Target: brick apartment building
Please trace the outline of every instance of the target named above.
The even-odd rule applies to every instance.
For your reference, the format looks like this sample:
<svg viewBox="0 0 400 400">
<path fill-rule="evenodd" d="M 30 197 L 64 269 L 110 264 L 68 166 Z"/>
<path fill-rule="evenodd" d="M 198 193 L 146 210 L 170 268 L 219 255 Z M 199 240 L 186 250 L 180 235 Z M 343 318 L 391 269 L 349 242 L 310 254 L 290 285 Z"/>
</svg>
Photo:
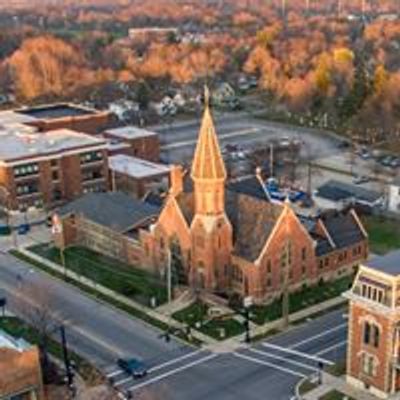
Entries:
<svg viewBox="0 0 400 400">
<path fill-rule="evenodd" d="M 43 388 L 41 370 L 38 350 L 36 346 L 32 346 L 21 339 L 15 339 L 1 331 L 0 332 L 0 399 L 9 400 L 44 400 Z"/>
<path fill-rule="evenodd" d="M 400 391 L 400 300 L 399 296 L 400 278 L 400 250 L 387 255 L 374 258 L 366 264 L 361 265 L 351 290 L 344 295 L 349 299 L 350 308 L 349 319 L 347 361 L 347 378 L 348 382 L 360 388 L 366 389 L 379 398 L 398 398 Z"/>
<path fill-rule="evenodd" d="M 8 192 L 7 207 L 11 209 L 25 209 L 31 206 L 38 206 L 53 207 L 64 201 L 72 199 L 86 192 L 97 191 L 104 191 L 108 189 L 108 176 L 107 143 L 103 139 L 99 139 L 89 135 L 65 129 L 45 132 L 36 132 L 33 128 L 29 129 L 18 126 L 17 132 L 8 127 L 0 131 L 0 183 Z"/>
<path fill-rule="evenodd" d="M 210 110 L 207 105 L 204 115 L 190 175 L 184 173 L 181 167 L 172 167 L 170 177 L 170 189 L 166 198 L 159 200 L 157 213 L 153 209 L 151 221 L 146 217 L 141 225 L 135 223 L 129 231 L 130 244 L 136 248 L 136 265 L 163 275 L 172 252 L 175 260 L 180 260 L 179 275 L 184 277 L 191 287 L 229 295 L 235 293 L 243 297 L 252 296 L 256 303 L 268 302 L 280 295 L 285 282 L 292 290 L 324 280 L 333 279 L 342 275 L 353 273 L 358 264 L 368 257 L 368 238 L 363 226 L 354 211 L 350 209 L 339 212 L 330 212 L 314 217 L 308 217 L 297 215 L 288 201 L 281 203 L 272 202 L 266 194 L 262 180 L 257 176 L 235 183 L 227 184 L 225 166 L 220 151 Z M 112 230 L 111 214 L 95 222 Z M 65 244 L 70 244 L 68 233 L 65 229 L 62 238 Z M 157 199 L 147 197 L 140 205 Z M 87 215 L 86 219 L 95 219 L 98 217 Z M 74 215 L 82 214 L 78 207 Z M 63 220 L 69 216 L 64 214 Z"/>
</svg>

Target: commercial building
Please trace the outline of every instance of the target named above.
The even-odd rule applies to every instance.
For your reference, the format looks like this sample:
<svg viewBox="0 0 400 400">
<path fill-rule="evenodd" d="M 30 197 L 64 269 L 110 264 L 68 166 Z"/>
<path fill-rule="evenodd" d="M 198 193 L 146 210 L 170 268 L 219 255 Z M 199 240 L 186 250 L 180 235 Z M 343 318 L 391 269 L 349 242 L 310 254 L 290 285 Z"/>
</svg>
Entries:
<svg viewBox="0 0 400 400">
<path fill-rule="evenodd" d="M 21 339 L 16 339 L 8 335 L 0 329 L 0 399 L 9 400 L 44 400 L 42 377 L 39 356 L 39 352 L 36 346 L 33 346 Z"/>
<path fill-rule="evenodd" d="M 68 103 L 58 103 L 34 107 L 27 107 L 10 111 L 0 112 L 0 123 L 3 123 L 7 118 L 9 122 L 16 121 L 36 128 L 42 132 L 63 129 L 68 129 L 91 134 L 99 134 L 107 128 L 111 120 L 111 114 L 107 111 L 98 111 L 94 109 Z"/>
<path fill-rule="evenodd" d="M 15 130 L 9 126 L 0 130 L 0 183 L 8 192 L 7 206 L 11 209 L 25 209 L 31 206 L 37 206 L 52 207 L 58 205 L 64 201 L 73 199 L 85 192 L 98 191 L 104 191 L 108 189 L 107 142 L 89 135 L 65 129 L 45 132 L 38 132 L 33 128 L 20 126 Z"/>
<path fill-rule="evenodd" d="M 398 398 L 400 391 L 400 299 L 399 295 L 400 281 L 400 250 L 383 256 L 375 257 L 370 261 L 361 265 L 351 290 L 345 295 L 349 300 L 349 315 L 347 365 L 347 381 L 357 387 L 366 389 L 380 398 Z"/>
<path fill-rule="evenodd" d="M 154 190 L 165 191 L 168 189 L 168 181 L 170 169 L 169 165 L 159 164 L 138 158 L 120 154 L 109 157 L 109 167 L 111 178 L 111 186 L 112 190 L 119 191 L 129 194 L 136 198 L 141 199 L 149 192 Z"/>
</svg>

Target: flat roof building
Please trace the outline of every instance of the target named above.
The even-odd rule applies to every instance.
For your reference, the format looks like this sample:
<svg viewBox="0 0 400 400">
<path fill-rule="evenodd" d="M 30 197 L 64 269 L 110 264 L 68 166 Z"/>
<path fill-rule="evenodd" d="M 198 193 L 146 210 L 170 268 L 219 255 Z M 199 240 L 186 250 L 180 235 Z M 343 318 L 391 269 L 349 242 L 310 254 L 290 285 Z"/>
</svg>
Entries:
<svg viewBox="0 0 400 400">
<path fill-rule="evenodd" d="M 159 162 L 160 148 L 158 133 L 134 126 L 126 126 L 113 129 L 109 129 L 104 132 L 104 137 L 111 141 L 113 147 L 111 155 L 124 154 L 155 162 Z M 122 144 L 129 145 L 129 148 L 119 150 L 115 147 Z"/>
<path fill-rule="evenodd" d="M 168 181 L 170 170 L 170 166 L 158 163 L 151 162 L 143 159 L 125 155 L 117 155 L 109 157 L 109 167 L 111 178 L 111 187 L 115 190 L 119 190 L 132 195 L 137 198 L 142 198 L 149 190 L 156 188 L 167 190 L 168 188 Z"/>
<path fill-rule="evenodd" d="M 11 209 L 25 209 L 31 206 L 40 206 L 51 207 L 59 204 L 66 200 L 70 200 L 88 191 L 103 191 L 108 189 L 107 141 L 87 134 L 66 129 L 61 129 L 45 132 L 35 132 L 34 130 L 14 129 L 8 127 L 0 131 L 0 183 L 8 192 L 7 207 Z"/>
<path fill-rule="evenodd" d="M 65 128 L 92 134 L 99 134 L 108 127 L 111 121 L 111 113 L 108 111 L 100 111 L 79 105 L 67 103 L 54 103 L 56 104 L 43 105 L 35 107 L 28 107 L 0 112 L 0 125 L 19 124 L 23 124 L 37 128 L 40 131 L 47 131 Z"/>
</svg>

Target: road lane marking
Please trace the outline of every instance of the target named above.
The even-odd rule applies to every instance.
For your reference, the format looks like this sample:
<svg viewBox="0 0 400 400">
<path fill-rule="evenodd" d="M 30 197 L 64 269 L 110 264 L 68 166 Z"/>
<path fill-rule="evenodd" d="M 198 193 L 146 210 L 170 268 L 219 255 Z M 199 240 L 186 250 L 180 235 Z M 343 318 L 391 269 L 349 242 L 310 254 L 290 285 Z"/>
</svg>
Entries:
<svg viewBox="0 0 400 400">
<path fill-rule="evenodd" d="M 125 390 L 133 391 L 137 390 L 143 387 L 147 386 L 151 384 L 159 381 L 170 376 L 191 368 L 198 365 L 210 360 L 216 357 L 218 357 L 218 354 L 211 354 L 198 360 L 196 360 L 190 363 L 172 370 L 148 380 L 142 383 L 137 384 L 132 386 Z"/>
<path fill-rule="evenodd" d="M 309 366 L 309 365 L 280 356 L 271 354 L 269 354 L 260 350 L 250 348 L 249 351 L 253 352 L 253 353 L 272 358 L 274 359 L 283 361 L 287 363 L 295 365 L 302 368 L 310 370 L 317 373 L 318 369 L 317 368 Z"/>
<path fill-rule="evenodd" d="M 184 360 L 200 353 L 204 352 L 204 350 L 200 350 L 202 349 L 195 351 L 181 356 L 168 361 L 153 367 L 148 370 L 149 373 L 151 373 L 170 365 L 174 364 L 180 361 Z"/>
<path fill-rule="evenodd" d="M 123 371 L 121 370 L 116 370 L 118 371 L 111 372 L 107 374 L 106 375 L 107 378 L 110 378 L 117 375 L 123 374 Z"/>
<path fill-rule="evenodd" d="M 261 345 L 267 348 L 268 348 L 286 353 L 290 355 L 294 355 L 308 359 L 318 362 L 321 362 L 328 365 L 334 365 L 334 363 L 328 360 L 321 358 L 317 356 L 310 355 L 306 353 L 298 351 L 289 348 L 285 348 L 272 344 L 268 343 L 264 343 Z"/>
<path fill-rule="evenodd" d="M 121 385 L 129 381 L 132 381 L 134 378 L 132 376 L 128 376 L 128 377 L 121 379 L 123 380 L 115 381 L 113 382 L 113 386 L 115 386 L 116 387 Z"/>
<path fill-rule="evenodd" d="M 235 137 L 242 136 L 254 133 L 257 133 L 261 131 L 261 128 L 257 127 L 252 127 L 254 128 L 244 129 L 231 133 L 224 134 L 218 135 L 218 139 L 221 141 L 223 139 Z M 196 144 L 198 140 L 197 139 L 193 139 L 179 142 L 175 143 L 171 143 L 160 146 L 160 150 L 167 150 L 176 148 L 185 147 L 191 145 Z"/>
<path fill-rule="evenodd" d="M 294 349 L 299 347 L 304 344 L 308 343 L 317 339 L 325 336 L 331 333 L 342 329 L 347 326 L 347 323 L 343 323 L 333 328 L 326 330 L 325 331 L 298 342 L 287 347 L 291 348 L 289 349 Z"/>
<path fill-rule="evenodd" d="M 307 376 L 301 373 L 284 367 L 278 366 L 274 364 L 251 357 L 240 353 L 234 352 L 233 354 L 238 357 L 260 365 L 271 367 L 273 369 L 293 375 L 297 377 L 306 378 Z"/>
<path fill-rule="evenodd" d="M 331 351 L 336 349 L 340 347 L 342 347 L 347 344 L 347 340 L 344 340 L 340 342 L 327 348 L 320 351 L 316 353 L 314 353 L 314 356 L 317 356 L 325 354 L 331 352 Z"/>
</svg>

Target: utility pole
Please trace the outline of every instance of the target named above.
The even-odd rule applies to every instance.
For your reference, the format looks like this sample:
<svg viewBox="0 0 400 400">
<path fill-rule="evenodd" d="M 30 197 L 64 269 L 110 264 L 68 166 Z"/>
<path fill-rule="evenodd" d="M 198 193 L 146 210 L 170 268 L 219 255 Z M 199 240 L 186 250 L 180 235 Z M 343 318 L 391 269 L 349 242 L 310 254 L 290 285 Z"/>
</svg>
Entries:
<svg viewBox="0 0 400 400">
<path fill-rule="evenodd" d="M 274 146 L 272 142 L 270 145 L 270 177 L 273 177 L 274 175 Z"/>
<path fill-rule="evenodd" d="M 171 250 L 169 247 L 168 251 L 167 268 L 167 293 L 168 303 L 170 304 L 172 300 L 172 257 Z"/>
<path fill-rule="evenodd" d="M 66 337 L 65 328 L 62 324 L 60 327 L 61 341 L 64 361 L 67 379 L 68 387 L 71 392 L 73 398 L 74 396 L 74 385 L 73 387 L 74 382 L 73 377 L 74 379 L 74 374 L 71 368 L 71 364 L 69 359 L 69 355 L 68 353 Z"/>
</svg>

